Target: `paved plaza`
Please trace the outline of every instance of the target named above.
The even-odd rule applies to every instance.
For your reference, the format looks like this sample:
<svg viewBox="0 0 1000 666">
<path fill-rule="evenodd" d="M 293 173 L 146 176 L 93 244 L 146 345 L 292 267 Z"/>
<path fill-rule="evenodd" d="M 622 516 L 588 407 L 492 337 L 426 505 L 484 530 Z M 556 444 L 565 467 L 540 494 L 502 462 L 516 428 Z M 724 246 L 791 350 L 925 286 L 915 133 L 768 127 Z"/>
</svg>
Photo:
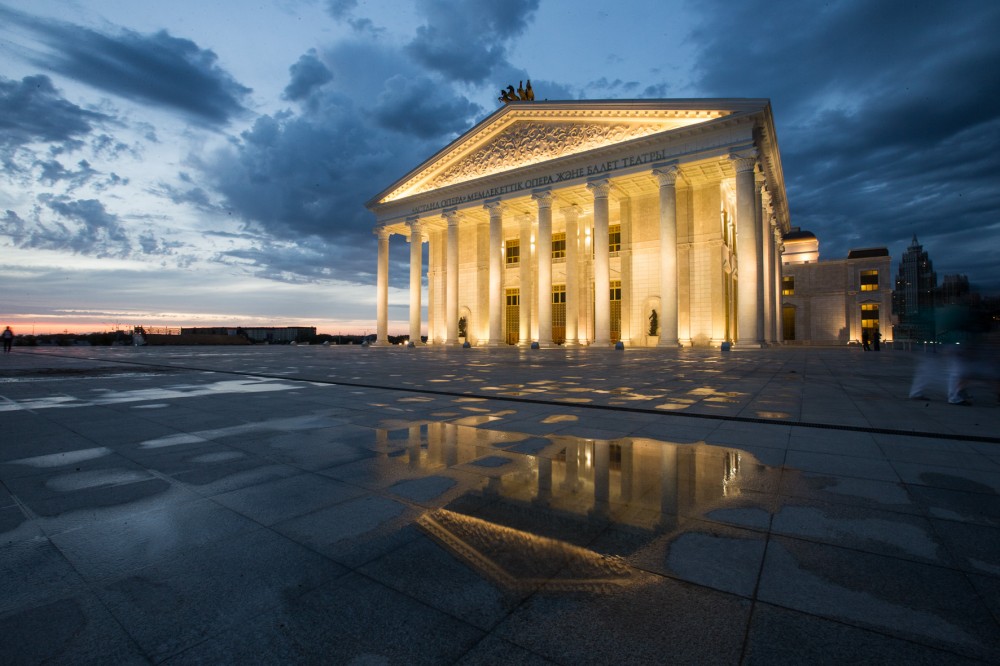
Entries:
<svg viewBox="0 0 1000 666">
<path fill-rule="evenodd" d="M 1000 409 L 994 387 L 973 382 L 971 407 L 947 405 L 942 384 L 921 401 L 906 399 L 920 351 L 787 348 L 725 352 L 715 350 L 479 349 L 256 346 L 252 347 L 14 348 L 0 363 L 0 664 L 253 664 L 750 664 L 823 663 L 943 664 L 1000 662 Z"/>
</svg>

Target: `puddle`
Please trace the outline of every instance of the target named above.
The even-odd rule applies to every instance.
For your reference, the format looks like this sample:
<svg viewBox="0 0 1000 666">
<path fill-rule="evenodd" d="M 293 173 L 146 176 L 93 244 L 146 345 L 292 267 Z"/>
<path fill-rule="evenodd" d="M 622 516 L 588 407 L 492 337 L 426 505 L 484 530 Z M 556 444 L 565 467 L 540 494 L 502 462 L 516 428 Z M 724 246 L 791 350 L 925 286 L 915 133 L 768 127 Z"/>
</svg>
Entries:
<svg viewBox="0 0 1000 666">
<path fill-rule="evenodd" d="M 32 410 L 51 408 L 68 408 L 120 404 L 134 402 L 159 401 L 170 399 L 200 397 L 214 395 L 239 393 L 243 394 L 293 390 L 301 388 L 301 384 L 282 381 L 276 381 L 253 377 L 235 380 L 226 380 L 212 383 L 176 385 L 171 387 L 125 391 L 106 391 L 97 396 L 84 399 L 63 394 L 55 396 L 18 401 L 8 401 L 0 405 L 0 412 L 7 411 Z"/>
<path fill-rule="evenodd" d="M 414 423 L 406 428 L 399 422 L 375 431 L 376 448 L 394 450 L 373 460 L 367 472 L 379 486 L 460 472 L 439 498 L 422 498 L 433 507 L 420 518 L 418 525 L 459 560 L 508 593 L 520 594 L 544 584 L 543 592 L 610 592 L 648 579 L 624 563 L 583 547 L 611 524 L 655 538 L 672 533 L 683 519 L 725 516 L 756 509 L 759 492 L 748 498 L 744 492 L 777 486 L 781 468 L 762 465 L 753 455 L 741 450 L 704 444 L 679 444 L 644 438 L 598 440 L 556 435 L 541 436 L 495 431 L 452 423 Z M 553 562 L 559 563 L 554 571 L 547 568 Z"/>
<path fill-rule="evenodd" d="M 112 469 L 108 470 L 98 470 L 73 473 L 50 478 L 45 483 L 46 488 L 60 492 L 71 492 L 105 486 L 118 485 L 147 480 L 152 477 L 144 472 L 129 470 Z"/>
<path fill-rule="evenodd" d="M 105 447 L 91 448 L 59 453 L 12 460 L 9 464 L 16 464 L 39 468 L 50 468 L 68 465 L 76 464 L 110 455 L 112 451 Z"/>
<path fill-rule="evenodd" d="M 475 571 L 509 593 L 526 596 L 545 585 L 546 592 L 607 592 L 648 579 L 617 557 L 610 557 L 554 539 L 544 537 L 446 510 L 440 509 L 422 515 L 417 522 L 419 527 L 452 553 L 461 553 L 462 560 Z"/>
</svg>

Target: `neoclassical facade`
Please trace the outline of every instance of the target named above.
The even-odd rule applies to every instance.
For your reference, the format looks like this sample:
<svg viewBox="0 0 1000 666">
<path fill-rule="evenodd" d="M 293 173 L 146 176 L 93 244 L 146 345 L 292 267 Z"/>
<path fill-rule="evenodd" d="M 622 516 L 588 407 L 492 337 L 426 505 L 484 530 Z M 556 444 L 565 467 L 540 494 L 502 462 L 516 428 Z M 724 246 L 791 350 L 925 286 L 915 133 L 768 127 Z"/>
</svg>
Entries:
<svg viewBox="0 0 1000 666">
<path fill-rule="evenodd" d="M 780 301 L 782 236 L 790 229 L 781 163 L 769 101 L 757 99 L 702 99 L 692 100 L 524 101 L 505 105 L 371 200 L 367 207 L 375 214 L 378 251 L 376 344 L 388 344 L 388 245 L 396 235 L 410 243 L 410 340 L 420 341 L 422 328 L 423 243 L 428 243 L 427 336 L 429 344 L 515 345 L 610 345 L 619 340 L 630 346 L 718 346 L 727 342 L 746 348 L 781 342 Z"/>
</svg>

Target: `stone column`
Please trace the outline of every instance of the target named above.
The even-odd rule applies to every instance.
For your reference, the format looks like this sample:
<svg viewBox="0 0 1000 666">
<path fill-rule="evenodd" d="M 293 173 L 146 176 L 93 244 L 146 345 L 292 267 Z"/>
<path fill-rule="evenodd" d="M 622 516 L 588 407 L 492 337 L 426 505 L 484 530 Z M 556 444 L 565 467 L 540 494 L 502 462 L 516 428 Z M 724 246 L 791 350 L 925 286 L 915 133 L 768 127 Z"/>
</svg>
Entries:
<svg viewBox="0 0 1000 666">
<path fill-rule="evenodd" d="M 764 282 L 765 286 L 765 308 L 766 312 L 764 337 L 766 342 L 771 343 L 775 342 L 774 329 L 774 324 L 776 316 L 776 308 L 774 282 L 775 275 L 774 256 L 773 213 L 768 212 L 765 216 L 763 231 L 765 242 L 764 250 L 765 266 Z"/>
<path fill-rule="evenodd" d="M 764 233 L 764 218 L 762 198 L 762 190 L 765 185 L 762 174 L 757 174 L 754 183 L 754 217 L 756 249 L 757 319 L 757 343 L 763 347 L 766 341 L 766 299 L 765 295 L 766 285 L 765 259 L 766 237 Z"/>
<path fill-rule="evenodd" d="M 659 316 L 660 326 L 660 336 L 658 347 L 678 347 L 678 333 L 679 289 L 677 275 L 677 227 L 676 204 L 676 181 L 679 171 L 675 165 L 654 168 L 653 173 L 659 184 L 659 209 L 660 295 L 661 312 Z"/>
<path fill-rule="evenodd" d="M 580 292 L 579 267 L 579 245 L 578 224 L 579 208 L 574 205 L 561 208 L 565 224 L 566 234 L 566 346 L 579 344 L 579 314 Z"/>
<path fill-rule="evenodd" d="M 737 319 L 737 344 L 747 347 L 760 347 L 760 335 L 758 325 L 759 302 L 758 297 L 758 283 L 759 279 L 758 266 L 759 259 L 755 207 L 755 179 L 756 155 L 731 155 L 731 159 L 736 172 L 736 219 L 738 274 L 737 295 L 738 306 Z"/>
<path fill-rule="evenodd" d="M 532 228 L 532 216 L 523 214 L 520 218 L 519 259 L 519 276 L 520 280 L 519 295 L 520 300 L 519 315 L 519 344 L 526 345 L 531 343 L 532 281 L 531 232 Z"/>
<path fill-rule="evenodd" d="M 776 342 L 783 342 L 783 323 L 784 317 L 782 303 L 783 273 L 782 253 L 783 249 L 782 236 L 780 229 L 776 223 L 773 229 L 774 239 L 774 270 L 775 274 L 774 278 L 773 287 L 775 291 L 775 306 L 776 314 L 774 328 L 775 329 L 774 338 Z"/>
<path fill-rule="evenodd" d="M 376 229 L 378 240 L 377 275 L 377 292 L 376 307 L 377 311 L 376 332 L 377 336 L 375 344 L 380 346 L 388 345 L 388 324 L 387 320 L 388 312 L 388 276 L 389 254 L 389 239 L 390 233 L 386 227 L 381 226 Z"/>
<path fill-rule="evenodd" d="M 421 307 L 422 253 L 422 240 L 421 225 L 418 218 L 411 218 L 406 222 L 410 229 L 410 325 L 409 330 L 410 342 L 415 345 L 421 344 Z"/>
<path fill-rule="evenodd" d="M 503 257 L 502 206 L 499 200 L 485 202 L 484 208 L 488 210 L 490 219 L 489 226 L 489 333 L 488 346 L 500 346 L 503 342 L 502 319 L 504 301 L 502 273 L 503 269 Z"/>
<path fill-rule="evenodd" d="M 427 327 L 427 343 L 431 345 L 436 343 L 442 336 L 442 331 L 437 324 L 437 319 L 440 314 L 440 306 L 439 301 L 440 297 L 436 283 L 441 278 L 443 265 L 439 257 L 441 244 L 441 231 L 431 230 L 427 232 L 428 255 L 428 264 L 426 273 L 428 288 L 427 308 L 428 312 Z"/>
<path fill-rule="evenodd" d="M 451 209 L 443 212 L 443 216 L 447 221 L 446 272 L 446 327 L 445 344 L 450 346 L 458 343 L 458 286 L 459 282 L 458 267 L 458 214 L 456 210 Z"/>
<path fill-rule="evenodd" d="M 537 201 L 538 211 L 538 234 L 536 248 L 538 260 L 538 342 L 541 347 L 553 347 L 552 332 L 552 228 L 551 211 L 552 195 L 549 190 L 533 192 L 532 198 Z"/>
<path fill-rule="evenodd" d="M 607 178 L 588 182 L 587 187 L 594 195 L 594 278 L 595 300 L 595 345 L 606 347 L 610 345 L 610 270 L 609 243 L 609 204 L 610 182 Z"/>
<path fill-rule="evenodd" d="M 620 241 L 619 258 L 621 293 L 620 308 L 620 339 L 624 342 L 631 344 L 634 340 L 643 336 L 648 327 L 648 321 L 641 322 L 638 330 L 633 331 L 633 279 L 632 262 L 633 254 L 632 231 L 632 200 L 627 196 L 620 193 L 617 197 L 619 213 L 619 227 Z"/>
</svg>

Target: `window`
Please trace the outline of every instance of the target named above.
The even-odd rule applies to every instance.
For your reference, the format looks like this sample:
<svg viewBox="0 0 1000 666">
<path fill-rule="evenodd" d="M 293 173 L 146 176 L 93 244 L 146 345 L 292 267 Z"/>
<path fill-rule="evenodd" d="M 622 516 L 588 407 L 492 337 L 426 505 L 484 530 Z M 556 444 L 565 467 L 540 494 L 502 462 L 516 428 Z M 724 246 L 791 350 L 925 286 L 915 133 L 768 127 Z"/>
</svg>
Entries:
<svg viewBox="0 0 1000 666">
<path fill-rule="evenodd" d="M 611 225 L 609 228 L 609 252 L 613 254 L 619 253 L 621 248 L 621 229 L 620 225 Z"/>
<path fill-rule="evenodd" d="M 794 276 L 783 276 L 782 281 L 782 296 L 790 296 L 794 295 L 795 291 Z"/>
<path fill-rule="evenodd" d="M 878 270 L 864 270 L 860 272 L 860 285 L 861 291 L 877 291 L 879 287 L 878 274 Z"/>
<path fill-rule="evenodd" d="M 566 233 L 557 233 L 552 235 L 552 259 L 564 259 L 566 256 Z"/>
<path fill-rule="evenodd" d="M 507 265 L 512 265 L 519 264 L 519 240 L 506 240 L 506 247 L 505 256 Z"/>
</svg>

